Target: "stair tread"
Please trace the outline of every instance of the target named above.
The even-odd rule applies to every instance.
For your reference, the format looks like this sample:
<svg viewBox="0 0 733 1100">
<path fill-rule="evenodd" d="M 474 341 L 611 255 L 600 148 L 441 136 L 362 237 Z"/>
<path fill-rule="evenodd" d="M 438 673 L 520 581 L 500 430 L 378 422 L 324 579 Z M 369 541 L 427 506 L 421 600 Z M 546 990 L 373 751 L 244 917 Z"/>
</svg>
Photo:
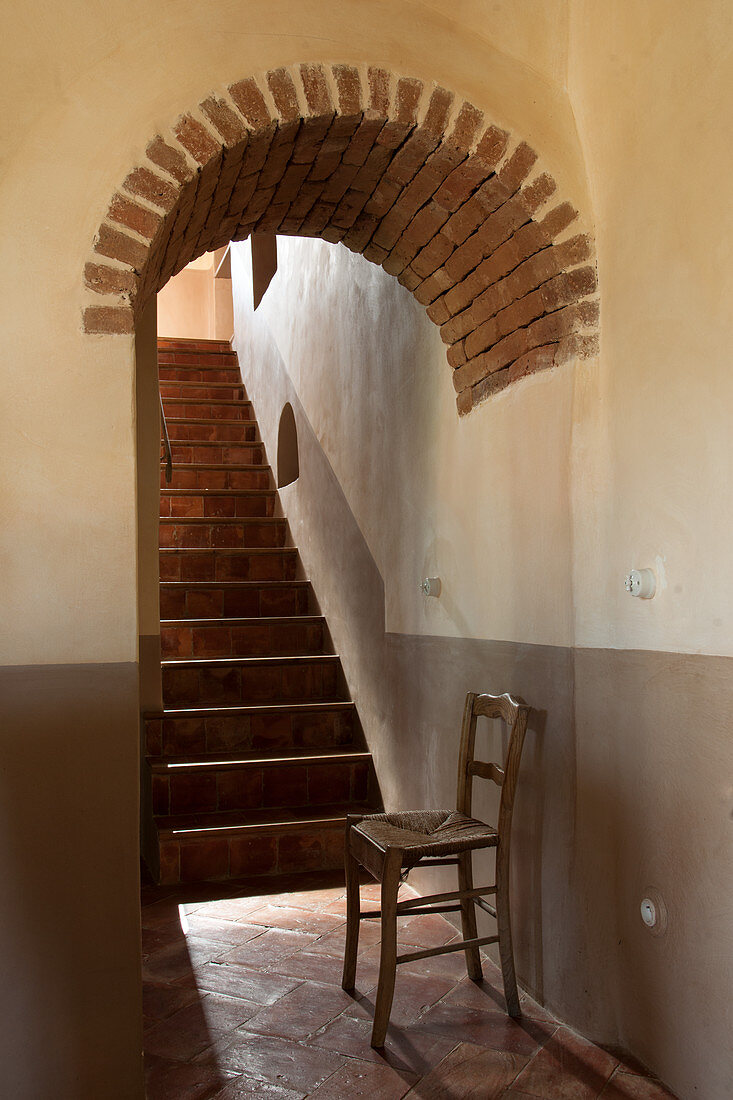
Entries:
<svg viewBox="0 0 733 1100">
<path fill-rule="evenodd" d="M 197 553 L 220 554 L 265 554 L 279 553 L 298 554 L 297 547 L 186 547 L 181 546 L 177 547 L 159 547 L 159 553 Z M 256 582 L 260 583 L 270 583 L 268 582 Z"/>
<path fill-rule="evenodd" d="M 234 811 L 179 815 L 166 815 L 155 818 L 159 836 L 172 835 L 222 832 L 238 833 L 253 828 L 302 825 L 345 824 L 347 814 L 378 812 L 366 803 L 349 803 L 252 811 Z"/>
<path fill-rule="evenodd" d="M 277 490 L 273 488 L 261 489 L 224 489 L 205 487 L 181 488 L 165 488 L 160 489 L 161 495 L 186 496 L 193 496 L 197 495 L 204 496 L 210 495 L 223 496 L 248 496 L 277 495 Z M 284 517 L 266 517 L 270 518 L 278 518 L 284 521 Z"/>
<path fill-rule="evenodd" d="M 147 757 L 151 770 L 157 773 L 165 773 L 175 769 L 235 768 L 241 766 L 273 767 L 316 762 L 333 763 L 342 763 L 367 762 L 371 760 L 371 752 L 354 748 L 346 749 L 342 746 L 338 747 L 315 748 L 297 747 L 290 749 L 272 750 L 268 755 L 261 751 L 231 754 L 223 753 L 165 757 Z"/>
<path fill-rule="evenodd" d="M 212 463 L 174 462 L 174 470 L 187 470 L 218 471 L 223 470 L 230 471 L 254 471 L 271 470 L 270 463 L 252 463 L 244 464 L 222 463 Z M 160 491 L 175 491 L 165 488 Z"/>
<path fill-rule="evenodd" d="M 246 399 L 200 398 L 172 397 L 163 395 L 164 404 L 174 405 L 202 404 L 232 407 L 243 406 L 251 406 L 252 402 Z"/>
<path fill-rule="evenodd" d="M 275 624 L 280 625 L 295 624 L 299 625 L 325 623 L 325 617 L 321 615 L 309 614 L 302 615 L 270 616 L 244 616 L 173 619 L 164 619 L 160 621 L 161 628 L 191 627 L 200 629 L 212 626 L 225 624 L 227 628 L 234 626 L 259 625 L 266 625 Z"/>
<path fill-rule="evenodd" d="M 261 439 L 171 439 L 171 444 L 176 443 L 181 447 L 265 447 Z M 243 423 L 245 428 L 256 428 L 256 420 L 234 420 L 234 423 Z M 229 420 L 207 420 L 206 423 L 229 423 Z M 193 420 L 187 420 L 183 418 L 179 423 L 193 423 Z M 192 465 L 199 465 L 195 461 Z"/>
<path fill-rule="evenodd" d="M 161 661 L 161 667 L 166 668 L 172 668 L 214 666 L 235 665 L 243 667 L 251 667 L 259 665 L 267 667 L 300 663 L 331 663 L 340 662 L 339 654 L 305 654 L 301 655 L 244 656 L 191 657 L 166 659 Z"/>
<path fill-rule="evenodd" d="M 234 589 L 255 589 L 263 587 L 306 587 L 311 585 L 310 580 L 257 580 L 185 581 L 160 581 L 160 588 L 185 589 L 192 588 L 196 590 L 201 590 L 213 588 Z M 166 623 L 189 623 L 195 620 L 185 619 L 187 620 L 162 620 Z M 244 617 L 244 621 L 261 621 L 261 617 Z M 283 618 L 295 618 L 302 619 L 310 616 L 287 616 Z M 269 618 L 281 618 L 278 616 L 270 616 Z M 218 621 L 218 619 L 204 621 Z"/>
<path fill-rule="evenodd" d="M 349 699 L 340 701 L 296 703 L 298 702 L 257 704 L 231 704 L 219 706 L 208 706 L 181 708 L 167 708 L 157 711 L 146 711 L 142 717 L 151 720 L 215 715 L 248 716 L 269 713 L 278 713 L 282 714 L 290 712 L 304 713 L 311 712 L 322 712 L 332 710 L 355 709 L 355 703 Z"/>
<path fill-rule="evenodd" d="M 179 517 L 161 516 L 159 520 L 160 524 L 192 524 L 196 525 L 213 524 L 227 524 L 231 525 L 243 523 L 281 525 L 286 524 L 287 520 L 283 517 L 261 516 L 222 517 L 210 516 L 183 516 Z"/>
</svg>

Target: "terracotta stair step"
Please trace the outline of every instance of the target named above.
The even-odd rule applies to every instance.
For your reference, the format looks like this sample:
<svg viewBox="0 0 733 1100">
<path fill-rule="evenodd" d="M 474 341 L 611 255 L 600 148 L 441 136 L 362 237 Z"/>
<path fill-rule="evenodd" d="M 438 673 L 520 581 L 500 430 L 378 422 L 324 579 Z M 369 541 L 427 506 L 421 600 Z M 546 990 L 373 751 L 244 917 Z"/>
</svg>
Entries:
<svg viewBox="0 0 733 1100">
<path fill-rule="evenodd" d="M 294 616 L 222 618 L 196 618 L 176 620 L 161 620 L 161 651 L 164 659 L 236 656 L 288 656 L 323 655 L 330 652 L 330 644 L 324 616 Z"/>
<path fill-rule="evenodd" d="M 226 421 L 235 420 L 254 421 L 251 403 L 241 400 L 192 398 L 188 397 L 178 398 L 169 398 L 165 397 L 163 401 L 166 420 L 178 418 L 220 420 Z"/>
<path fill-rule="evenodd" d="M 230 349 L 212 347 L 208 349 L 158 348 L 158 359 L 159 365 L 195 365 L 212 366 L 225 365 L 234 369 L 238 368 L 236 354 Z"/>
<path fill-rule="evenodd" d="M 257 425 L 255 421 L 240 421 L 220 420 L 202 417 L 182 418 L 167 418 L 168 435 L 171 445 L 178 442 L 205 441 L 219 443 L 227 441 L 247 442 L 259 442 Z"/>
<path fill-rule="evenodd" d="M 168 709 L 158 713 L 150 713 L 145 716 L 145 735 L 146 753 L 150 756 L 174 756 L 242 752 L 292 750 L 297 747 L 322 749 L 353 745 L 355 730 L 355 707 L 352 701 L 339 702 L 256 706 Z"/>
<path fill-rule="evenodd" d="M 200 464 L 204 466 L 223 464 L 229 460 L 233 467 L 240 465 L 258 465 L 266 463 L 264 446 L 261 441 L 244 443 L 213 441 L 185 441 L 175 442 L 171 441 L 171 448 L 174 473 L 177 464 Z"/>
<path fill-rule="evenodd" d="M 367 752 L 329 750 L 319 753 L 305 751 L 266 756 L 232 756 L 179 760 L 152 759 L 147 762 L 151 772 L 153 811 L 155 816 L 189 813 L 207 813 L 277 809 L 298 806 L 314 807 L 335 801 L 366 801 L 368 794 L 371 755 Z"/>
<path fill-rule="evenodd" d="M 287 521 L 281 518 L 263 516 L 259 517 L 214 518 L 210 517 L 189 517 L 183 518 L 161 517 L 159 521 L 159 536 L 160 548 L 178 547 L 183 548 L 279 548 L 284 546 L 287 535 Z"/>
<path fill-rule="evenodd" d="M 247 400 L 245 387 L 242 382 L 221 383 L 184 381 L 182 382 L 160 381 L 160 389 L 164 402 L 173 399 L 187 399 L 191 397 L 195 400 Z"/>
<path fill-rule="evenodd" d="M 273 518 L 274 508 L 278 493 L 273 488 L 247 489 L 174 488 L 167 485 L 160 493 L 160 518 L 195 518 L 199 519 L 212 518 L 226 519 L 243 518 Z"/>
<path fill-rule="evenodd" d="M 169 382 L 178 383 L 200 382 L 210 384 L 242 385 L 242 381 L 238 368 L 224 365 L 184 364 L 178 364 L 159 362 L 159 382 L 164 384 Z"/>
<path fill-rule="evenodd" d="M 344 701 L 348 698 L 343 679 L 340 658 L 336 655 L 298 656 L 187 658 L 162 661 L 163 700 L 166 706 L 216 706 L 238 704 L 298 703 L 318 701 Z"/>
<path fill-rule="evenodd" d="M 367 813 L 373 809 L 367 804 L 327 804 L 316 810 L 310 807 L 294 808 L 286 811 L 201 815 L 162 818 L 157 823 L 161 884 L 174 884 L 178 882 L 214 881 L 253 875 L 266 875 L 342 868 L 344 859 L 344 834 L 347 813 Z"/>
<path fill-rule="evenodd" d="M 168 491 L 176 489 L 207 489 L 212 490 L 235 489 L 245 490 L 266 489 L 274 489 L 271 467 L 265 463 L 243 463 L 238 465 L 222 463 L 199 464 L 193 463 L 179 463 L 174 465 L 171 483 L 165 482 L 165 462 L 161 468 L 161 489 Z"/>
<path fill-rule="evenodd" d="M 158 336 L 156 339 L 158 350 L 175 349 L 182 349 L 187 350 L 194 349 L 215 350 L 222 349 L 232 354 L 236 354 L 232 349 L 230 341 L 216 338 L 191 338 Z"/>
<path fill-rule="evenodd" d="M 231 580 L 272 581 L 276 580 L 294 581 L 298 562 L 298 550 L 293 547 L 269 548 L 188 548 L 172 547 L 160 549 L 160 580 L 165 581 L 227 581 Z"/>
<path fill-rule="evenodd" d="M 270 618 L 282 616 L 308 616 L 311 603 L 311 584 L 308 580 L 294 581 L 178 581 L 162 582 L 160 586 L 160 604 L 162 620 L 183 620 L 213 616 L 239 617 L 244 621 L 256 621 L 261 617 Z"/>
</svg>

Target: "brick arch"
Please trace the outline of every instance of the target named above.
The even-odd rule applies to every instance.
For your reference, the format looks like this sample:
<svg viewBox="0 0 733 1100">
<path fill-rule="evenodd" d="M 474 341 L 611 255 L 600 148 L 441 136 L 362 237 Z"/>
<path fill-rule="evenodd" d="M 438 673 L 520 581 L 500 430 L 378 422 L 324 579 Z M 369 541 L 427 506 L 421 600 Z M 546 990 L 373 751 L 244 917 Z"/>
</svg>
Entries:
<svg viewBox="0 0 733 1100">
<path fill-rule="evenodd" d="M 146 161 L 127 174 L 97 233 L 83 280 L 97 301 L 84 309 L 84 328 L 87 333 L 131 333 L 144 302 L 196 256 L 258 231 L 318 237 L 344 245 L 385 268 L 423 304 L 445 341 L 461 414 L 524 375 L 596 351 L 598 308 L 592 238 L 572 229 L 578 215 L 571 202 L 558 200 L 554 178 L 539 168 L 537 154 L 527 144 L 485 120 L 481 111 L 442 88 L 380 69 L 310 63 L 241 80 L 179 118 L 168 134 L 154 137 L 146 148 Z"/>
</svg>

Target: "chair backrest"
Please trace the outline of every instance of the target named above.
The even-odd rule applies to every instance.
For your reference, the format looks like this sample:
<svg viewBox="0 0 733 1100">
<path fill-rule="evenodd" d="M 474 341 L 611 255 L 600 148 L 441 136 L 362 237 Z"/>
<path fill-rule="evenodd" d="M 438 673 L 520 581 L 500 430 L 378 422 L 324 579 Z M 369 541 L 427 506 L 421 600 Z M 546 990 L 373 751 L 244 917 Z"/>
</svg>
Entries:
<svg viewBox="0 0 733 1100">
<path fill-rule="evenodd" d="M 505 694 L 499 696 L 471 693 L 467 694 L 464 712 L 459 757 L 457 811 L 471 817 L 473 785 L 474 776 L 490 780 L 501 787 L 501 792 L 497 832 L 508 842 L 521 755 L 530 707 L 521 701 Z M 475 760 L 476 719 L 480 716 L 503 720 L 510 732 L 505 764 Z"/>
</svg>

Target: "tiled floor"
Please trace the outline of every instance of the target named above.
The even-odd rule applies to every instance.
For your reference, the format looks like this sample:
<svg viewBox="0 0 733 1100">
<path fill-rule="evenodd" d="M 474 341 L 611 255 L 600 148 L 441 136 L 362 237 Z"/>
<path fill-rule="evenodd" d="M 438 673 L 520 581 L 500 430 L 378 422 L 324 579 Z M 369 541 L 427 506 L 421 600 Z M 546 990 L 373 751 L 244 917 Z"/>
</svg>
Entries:
<svg viewBox="0 0 733 1100">
<path fill-rule="evenodd" d="M 278 894 L 241 896 L 230 887 L 144 888 L 142 914 L 146 1071 L 148 1100 L 297 1100 L 308 1096 L 316 1100 L 398 1100 L 405 1095 L 413 1100 L 521 1100 L 528 1097 L 556 1100 L 661 1100 L 672 1095 L 658 1084 L 558 1023 L 529 998 L 523 998 L 523 1018 L 514 1022 L 504 1013 L 499 972 L 487 961 L 483 985 L 468 981 L 461 953 L 433 958 L 399 969 L 390 1029 L 383 1053 L 372 1050 L 369 1042 L 378 964 L 378 922 L 362 923 L 356 995 L 345 994 L 340 986 L 344 934 L 345 890 L 331 879 L 278 883 Z M 424 948 L 453 939 L 456 931 L 440 916 L 417 916 L 401 920 L 400 943 Z M 363 897 L 377 899 L 376 886 L 363 887 Z"/>
</svg>

